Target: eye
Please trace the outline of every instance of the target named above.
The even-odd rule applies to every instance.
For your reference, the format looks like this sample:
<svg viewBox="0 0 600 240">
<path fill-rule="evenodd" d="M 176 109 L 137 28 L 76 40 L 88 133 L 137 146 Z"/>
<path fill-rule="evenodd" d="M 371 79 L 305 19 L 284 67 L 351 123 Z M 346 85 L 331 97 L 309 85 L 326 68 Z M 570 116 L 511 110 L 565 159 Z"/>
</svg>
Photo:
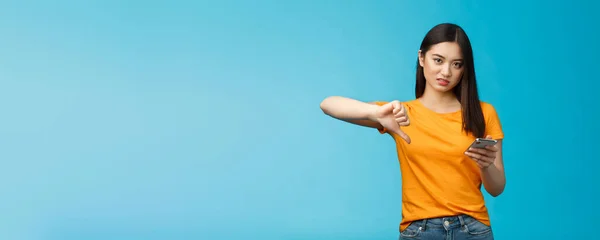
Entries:
<svg viewBox="0 0 600 240">
<path fill-rule="evenodd" d="M 459 68 L 461 68 L 463 64 L 460 62 L 455 62 L 454 65 L 454 67 Z"/>
<path fill-rule="evenodd" d="M 442 63 L 442 60 L 439 58 L 434 58 L 434 62 L 440 64 L 438 63 Z"/>
</svg>

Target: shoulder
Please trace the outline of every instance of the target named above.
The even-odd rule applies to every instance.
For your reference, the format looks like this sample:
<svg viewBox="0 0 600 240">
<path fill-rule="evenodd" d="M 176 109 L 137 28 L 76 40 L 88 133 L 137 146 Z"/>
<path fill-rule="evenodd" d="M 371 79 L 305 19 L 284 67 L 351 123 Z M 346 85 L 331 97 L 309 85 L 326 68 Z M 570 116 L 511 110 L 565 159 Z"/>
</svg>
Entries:
<svg viewBox="0 0 600 240">
<path fill-rule="evenodd" d="M 502 125 L 498 114 L 494 105 L 485 102 L 481 102 L 482 111 L 484 116 L 484 120 L 486 125 L 485 135 L 490 135 L 495 139 L 502 139 L 504 138 L 504 134 L 502 129 Z"/>
<path fill-rule="evenodd" d="M 487 111 L 496 109 L 495 108 L 494 105 L 488 102 L 482 101 L 480 101 L 480 104 L 483 111 Z"/>
<path fill-rule="evenodd" d="M 484 117 L 486 118 L 490 118 L 490 117 L 494 118 L 498 116 L 496 109 L 494 105 L 490 103 L 484 101 L 480 101 L 480 103 Z"/>
</svg>

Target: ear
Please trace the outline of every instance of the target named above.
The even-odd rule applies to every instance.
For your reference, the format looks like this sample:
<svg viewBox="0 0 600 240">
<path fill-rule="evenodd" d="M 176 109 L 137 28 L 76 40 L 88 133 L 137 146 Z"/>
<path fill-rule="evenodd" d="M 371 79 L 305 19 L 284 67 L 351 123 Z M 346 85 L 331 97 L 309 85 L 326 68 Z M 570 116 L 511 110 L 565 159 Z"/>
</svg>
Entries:
<svg viewBox="0 0 600 240">
<path fill-rule="evenodd" d="M 418 53 L 419 64 L 422 68 L 424 64 L 424 58 L 423 54 L 421 50 L 419 50 Z"/>
</svg>

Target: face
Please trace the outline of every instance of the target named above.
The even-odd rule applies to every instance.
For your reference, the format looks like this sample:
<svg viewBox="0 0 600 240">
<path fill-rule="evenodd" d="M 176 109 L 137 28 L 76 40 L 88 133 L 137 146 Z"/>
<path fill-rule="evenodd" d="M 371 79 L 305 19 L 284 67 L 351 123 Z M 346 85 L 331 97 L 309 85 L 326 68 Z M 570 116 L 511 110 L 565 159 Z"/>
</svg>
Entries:
<svg viewBox="0 0 600 240">
<path fill-rule="evenodd" d="M 431 47 L 424 55 L 420 50 L 419 53 L 419 63 L 423 70 L 427 84 L 427 88 L 431 88 L 440 92 L 446 92 L 452 90 L 461 80 L 464 70 L 462 53 L 459 45 L 455 42 L 442 42 Z"/>
</svg>

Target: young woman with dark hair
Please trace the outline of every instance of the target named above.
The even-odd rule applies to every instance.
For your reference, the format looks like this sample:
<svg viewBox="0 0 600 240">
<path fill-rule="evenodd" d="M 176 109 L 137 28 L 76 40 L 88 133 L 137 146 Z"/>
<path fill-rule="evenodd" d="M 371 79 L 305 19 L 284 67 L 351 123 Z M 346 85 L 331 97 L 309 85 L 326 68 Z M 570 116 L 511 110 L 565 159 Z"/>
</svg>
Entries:
<svg viewBox="0 0 600 240">
<path fill-rule="evenodd" d="M 456 24 L 445 23 L 434 26 L 425 36 L 418 52 L 417 62 L 415 99 L 402 102 L 396 100 L 388 102 L 377 101 L 368 103 L 340 96 L 331 96 L 322 101 L 321 108 L 325 114 L 350 123 L 375 128 L 381 133 L 390 134 L 395 141 L 402 179 L 402 219 L 399 227 L 401 239 L 494 239 L 489 216 L 481 188 L 482 183 L 488 193 L 495 197 L 502 193 L 506 183 L 502 155 L 502 140 L 504 136 L 498 115 L 491 104 L 479 100 L 472 48 L 466 32 Z M 495 145 L 482 148 L 469 148 L 478 137 L 497 140 Z"/>
</svg>

